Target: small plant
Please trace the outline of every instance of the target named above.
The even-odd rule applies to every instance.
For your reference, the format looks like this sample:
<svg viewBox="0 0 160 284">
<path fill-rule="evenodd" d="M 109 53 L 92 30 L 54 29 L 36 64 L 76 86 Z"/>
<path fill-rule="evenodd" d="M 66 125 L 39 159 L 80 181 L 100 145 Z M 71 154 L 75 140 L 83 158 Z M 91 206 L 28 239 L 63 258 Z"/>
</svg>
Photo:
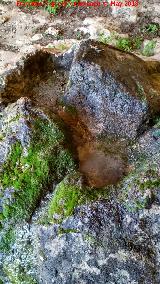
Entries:
<svg viewBox="0 0 160 284">
<path fill-rule="evenodd" d="M 60 6 L 62 1 L 64 0 L 60 1 L 61 0 L 49 0 L 44 2 L 46 2 L 45 10 L 49 12 L 50 14 L 54 14 L 55 15 L 59 9 Z"/>
<path fill-rule="evenodd" d="M 135 49 L 140 49 L 143 41 L 141 37 L 135 37 L 137 38 L 133 38 L 132 41 L 132 48 Z"/>
<path fill-rule="evenodd" d="M 101 42 L 105 44 L 110 44 L 117 47 L 118 48 L 124 51 L 131 52 L 132 50 L 136 50 L 140 49 L 141 46 L 143 41 L 142 37 L 132 37 L 128 38 L 128 37 L 125 38 L 118 35 L 117 33 L 113 32 L 110 36 L 106 37 L 104 33 L 100 33 L 98 39 Z"/>
<path fill-rule="evenodd" d="M 54 49 L 61 52 L 66 51 L 68 47 L 66 43 L 65 45 L 65 41 L 64 43 L 59 43 L 55 45 L 51 44 L 48 44 L 47 47 L 48 48 Z"/>
<path fill-rule="evenodd" d="M 63 52 L 64 51 L 67 49 L 67 45 L 65 43 L 61 43 L 57 45 L 56 44 L 56 48 L 61 51 Z"/>
<path fill-rule="evenodd" d="M 157 33 L 159 30 L 159 24 L 155 23 L 150 23 L 152 24 L 148 24 L 145 29 L 146 32 L 149 33 L 153 34 L 157 34 Z"/>
<path fill-rule="evenodd" d="M 58 34 L 56 37 L 56 40 L 64 40 L 64 36 L 62 34 Z"/>
<path fill-rule="evenodd" d="M 76 35 L 77 40 L 81 40 L 82 36 L 81 37 L 81 32 L 79 30 Z"/>
<path fill-rule="evenodd" d="M 62 7 L 64 7 L 65 3 L 64 5 L 64 0 L 48 0 L 48 6 L 47 4 L 46 9 L 49 13 L 53 14 L 57 14 L 59 9 Z M 72 6 L 74 2 L 78 2 L 78 0 L 69 0 L 71 1 L 67 1 L 66 7 L 70 7 Z"/>
<path fill-rule="evenodd" d="M 142 55 L 149 57 L 149 56 L 153 56 L 154 54 L 154 50 L 156 46 L 156 41 L 154 40 L 150 40 L 145 46 L 142 51 Z"/>
<path fill-rule="evenodd" d="M 124 51 L 127 51 L 128 52 L 132 50 L 132 43 L 131 39 L 127 38 L 119 38 L 116 43 L 116 47 Z"/>
<path fill-rule="evenodd" d="M 100 33 L 98 37 L 98 40 L 103 43 L 105 44 L 109 43 L 111 39 L 109 38 L 111 37 L 106 37 L 104 33 Z"/>
</svg>

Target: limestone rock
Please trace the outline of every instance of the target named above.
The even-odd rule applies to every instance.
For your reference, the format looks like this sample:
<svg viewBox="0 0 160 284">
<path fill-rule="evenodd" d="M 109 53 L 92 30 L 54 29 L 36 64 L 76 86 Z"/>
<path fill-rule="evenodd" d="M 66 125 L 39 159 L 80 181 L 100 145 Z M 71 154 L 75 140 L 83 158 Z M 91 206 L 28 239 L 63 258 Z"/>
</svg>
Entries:
<svg viewBox="0 0 160 284">
<path fill-rule="evenodd" d="M 108 37 L 112 34 L 110 32 L 105 25 L 106 19 L 102 17 L 95 17 L 93 18 L 86 18 L 83 22 L 83 26 L 76 29 L 78 31 L 80 31 L 84 33 L 89 35 L 89 38 L 94 39 L 98 39 L 99 35 L 102 34 L 107 38 Z"/>
<path fill-rule="evenodd" d="M 58 36 L 59 32 L 60 31 L 52 27 L 49 27 L 45 32 L 46 35 L 50 35 L 56 37 Z"/>
<path fill-rule="evenodd" d="M 43 37 L 43 35 L 41 34 L 35 34 L 32 38 L 31 40 L 34 41 L 38 41 L 42 39 Z"/>
</svg>

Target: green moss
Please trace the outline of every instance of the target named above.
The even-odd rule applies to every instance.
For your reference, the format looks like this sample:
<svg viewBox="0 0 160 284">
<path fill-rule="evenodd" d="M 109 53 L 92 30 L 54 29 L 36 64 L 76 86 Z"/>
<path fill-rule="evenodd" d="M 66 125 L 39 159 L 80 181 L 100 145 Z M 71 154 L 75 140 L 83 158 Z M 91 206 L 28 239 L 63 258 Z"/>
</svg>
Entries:
<svg viewBox="0 0 160 284">
<path fill-rule="evenodd" d="M 154 118 L 154 123 L 156 128 L 160 128 L 160 119 L 159 115 L 156 115 Z"/>
<path fill-rule="evenodd" d="M 73 177 L 69 176 L 64 179 L 56 188 L 54 195 L 48 207 L 48 221 L 52 223 L 60 223 L 67 217 L 73 215 L 75 208 L 80 205 L 92 202 L 100 198 L 108 198 L 108 192 L 107 188 L 104 188 L 98 189 L 86 187 L 82 187 L 77 184 L 79 184 L 78 179 L 81 177 L 77 175 Z"/>
<path fill-rule="evenodd" d="M 4 139 L 4 136 L 1 132 L 0 135 L 0 141 Z"/>
<path fill-rule="evenodd" d="M 1 237 L 0 247 L 0 251 L 7 252 L 9 251 L 12 243 L 14 242 L 15 238 L 15 233 L 13 229 L 14 228 L 11 228 L 9 229 L 3 233 L 3 235 Z"/>
<path fill-rule="evenodd" d="M 70 233 L 79 233 L 81 232 L 75 229 L 67 229 L 59 228 L 58 232 L 58 236 L 59 235 Z"/>
<path fill-rule="evenodd" d="M 92 244 L 97 244 L 97 239 L 90 234 L 88 233 L 89 234 L 84 234 L 84 236 L 83 236 L 85 241 L 86 241 Z"/>
<path fill-rule="evenodd" d="M 0 216 L 2 225 L 1 238 L 0 251 L 7 253 L 11 250 L 11 244 L 15 241 L 14 236 L 14 232 L 12 228 L 14 224 L 22 220 L 30 218 L 44 192 L 48 190 L 48 186 L 54 181 L 58 181 L 64 177 L 64 175 L 73 170 L 74 164 L 71 155 L 68 150 L 64 149 L 63 145 L 65 142 L 64 136 L 55 123 L 53 123 L 45 119 L 35 118 L 30 127 L 32 132 L 30 145 L 26 152 L 19 141 L 12 145 L 8 158 L 1 170 L 0 175 L 0 187 L 2 188 L 1 195 L 3 202 L 2 212 Z M 7 263 L 4 267 L 4 272 L 7 276 L 9 280 L 9 283 L 22 284 L 33 284 L 38 283 L 26 272 L 31 269 L 27 267 L 23 268 L 18 261 L 12 259 L 12 263 Z M 10 189 L 14 189 L 9 197 L 7 198 L 9 188 Z M 9 228 L 6 233 L 3 224 L 7 224 Z"/>
<path fill-rule="evenodd" d="M 139 84 L 141 83 L 137 82 L 137 92 L 139 97 L 141 98 L 143 96 L 144 92 L 143 86 Z"/>
<path fill-rule="evenodd" d="M 154 190 L 155 190 L 160 187 L 160 182 L 159 171 L 157 166 L 156 163 L 150 162 L 146 162 L 145 160 L 145 162 L 138 165 L 136 169 L 135 169 L 124 180 L 120 185 L 121 191 L 120 195 L 121 197 L 121 201 L 124 205 L 129 211 L 134 211 L 145 208 L 147 205 L 151 196 L 150 197 L 151 192 L 154 196 Z M 148 194 L 147 193 L 146 195 L 147 191 L 149 191 Z"/>
<path fill-rule="evenodd" d="M 55 214 L 61 215 L 60 216 L 60 221 L 64 218 L 73 214 L 74 210 L 74 209 L 79 203 L 81 196 L 79 188 L 73 185 L 67 184 L 66 185 L 63 181 L 62 183 L 60 183 L 52 200 L 50 204 L 49 209 L 48 211 L 50 220 L 55 217 L 52 216 Z"/>
<path fill-rule="evenodd" d="M 15 261 L 14 263 L 10 263 L 12 264 L 6 266 L 4 265 L 3 269 L 6 275 L 10 282 L 10 283 L 15 284 L 38 284 L 38 283 L 32 276 L 27 274 L 22 266 Z"/>
<path fill-rule="evenodd" d="M 78 112 L 77 111 L 76 107 L 72 105 L 66 105 L 65 108 L 66 106 L 66 111 L 72 115 L 77 115 Z"/>
<path fill-rule="evenodd" d="M 5 188 L 14 188 L 14 192 L 12 194 L 12 201 L 7 199 L 3 204 L 3 213 L 1 217 L 5 219 L 14 218 L 15 220 L 24 219 L 28 219 L 31 215 L 44 191 L 54 179 L 59 180 L 67 173 L 71 172 L 74 167 L 74 163 L 69 152 L 62 147 L 62 143 L 64 139 L 63 133 L 59 130 L 57 126 L 46 120 L 42 120 L 36 119 L 33 128 L 33 136 L 27 156 L 24 155 L 22 146 L 21 146 L 20 142 L 15 143 L 7 160 L 3 167 L 3 172 L 0 173 L 0 185 L 3 187 L 2 198 L 5 193 Z"/>
</svg>

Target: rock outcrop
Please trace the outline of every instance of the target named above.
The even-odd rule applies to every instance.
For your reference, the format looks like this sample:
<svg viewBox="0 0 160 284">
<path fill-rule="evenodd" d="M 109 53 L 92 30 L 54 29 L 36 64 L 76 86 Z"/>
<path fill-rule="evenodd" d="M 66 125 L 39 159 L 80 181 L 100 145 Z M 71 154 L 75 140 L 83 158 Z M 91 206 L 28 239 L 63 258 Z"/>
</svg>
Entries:
<svg viewBox="0 0 160 284">
<path fill-rule="evenodd" d="M 32 107 L 30 100 L 26 98 L 21 98 L 16 103 L 8 105 L 2 112 L 1 124 L 0 151 L 0 222 L 1 226 L 0 237 L 0 250 L 4 252 L 8 249 L 10 241 L 14 239 L 14 225 L 23 223 L 25 220 L 29 221 L 32 216 L 42 197 L 51 189 L 50 187 L 51 183 L 58 181 L 68 172 L 72 171 L 74 168 L 74 163 L 68 150 L 64 148 L 65 142 L 65 138 L 62 132 L 59 128 L 57 124 L 41 111 Z"/>
<path fill-rule="evenodd" d="M 159 91 L 157 86 L 153 84 L 151 67 L 133 55 L 94 41 L 89 40 L 82 43 L 67 54 L 54 57 L 50 66 L 62 70 L 63 68 L 70 72 L 67 86 L 64 93 L 58 97 L 55 114 L 51 105 L 40 110 L 30 94 L 30 99 L 24 97 L 26 91 L 24 87 L 16 92 L 17 83 L 11 80 L 2 96 L 4 103 L 1 107 L 0 130 L 0 282 L 7 284 L 48 284 L 52 283 L 57 284 L 158 284 L 160 280 L 159 268 L 160 262 L 160 161 L 159 148 L 160 144 L 159 99 Z M 6 105 L 10 98 L 13 103 Z M 46 58 L 52 59 L 49 53 Z M 7 99 L 7 89 L 10 93 Z M 56 96 L 53 91 L 50 96 Z M 11 91 L 14 84 L 13 95 Z M 41 100 L 39 106 L 43 105 Z"/>
<path fill-rule="evenodd" d="M 98 135 L 105 135 L 133 140 L 138 134 L 144 130 L 151 111 L 152 112 L 157 111 L 159 104 L 159 96 L 153 86 L 145 63 L 134 55 L 128 54 L 108 46 L 90 40 L 88 41 L 84 41 L 77 50 L 71 67 L 69 79 L 68 88 L 64 98 L 65 103 L 75 107 L 79 113 L 81 118 L 93 134 Z M 158 105 L 155 106 L 153 102 L 155 99 Z"/>
</svg>

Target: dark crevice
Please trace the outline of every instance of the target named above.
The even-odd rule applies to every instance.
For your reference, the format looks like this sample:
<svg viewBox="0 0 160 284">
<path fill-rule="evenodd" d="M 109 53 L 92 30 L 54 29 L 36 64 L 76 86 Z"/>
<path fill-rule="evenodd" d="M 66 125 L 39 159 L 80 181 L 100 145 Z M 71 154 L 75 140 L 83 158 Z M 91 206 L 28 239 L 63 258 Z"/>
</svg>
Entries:
<svg viewBox="0 0 160 284">
<path fill-rule="evenodd" d="M 17 67 L 15 70 L 11 71 L 6 71 L 4 75 L 6 84 L 4 90 L 2 90 L 1 95 L 2 99 L 4 103 L 10 103 L 15 102 L 18 98 L 26 96 L 30 98 L 30 94 L 34 86 L 41 82 L 43 80 L 47 79 L 50 74 L 52 74 L 54 67 L 51 55 L 47 52 L 37 51 L 35 54 L 27 56 L 24 61 L 23 57 L 22 60 L 24 62 L 17 62 Z"/>
</svg>

